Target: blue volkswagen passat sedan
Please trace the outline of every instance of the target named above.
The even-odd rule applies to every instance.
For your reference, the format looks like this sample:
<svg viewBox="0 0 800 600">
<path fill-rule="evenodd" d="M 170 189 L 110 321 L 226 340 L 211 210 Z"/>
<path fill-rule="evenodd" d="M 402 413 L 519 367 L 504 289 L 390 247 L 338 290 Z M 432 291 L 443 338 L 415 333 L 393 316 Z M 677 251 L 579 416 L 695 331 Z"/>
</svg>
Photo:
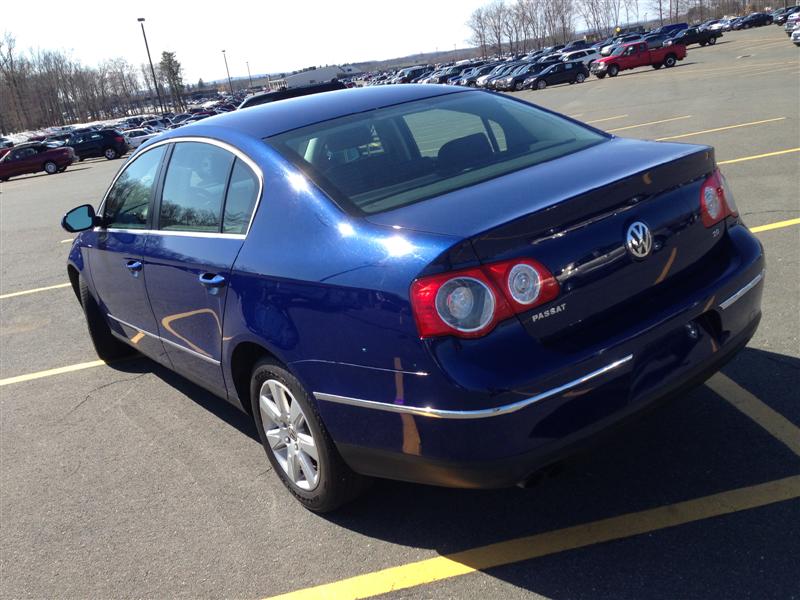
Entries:
<svg viewBox="0 0 800 600">
<path fill-rule="evenodd" d="M 139 148 L 114 179 L 96 211 L 88 204 L 66 213 L 62 225 L 78 234 L 68 258 L 68 272 L 99 356 L 107 361 L 137 350 L 252 414 L 269 460 L 288 489 L 310 510 L 330 511 L 358 494 L 370 476 L 457 487 L 493 487 L 517 484 L 601 431 L 658 400 L 704 381 L 746 344 L 758 326 L 764 269 L 763 249 L 739 219 L 732 195 L 709 147 L 621 139 L 521 101 L 496 94 L 450 86 L 409 85 L 345 90 L 288 100 L 211 118 L 163 135 Z"/>
</svg>

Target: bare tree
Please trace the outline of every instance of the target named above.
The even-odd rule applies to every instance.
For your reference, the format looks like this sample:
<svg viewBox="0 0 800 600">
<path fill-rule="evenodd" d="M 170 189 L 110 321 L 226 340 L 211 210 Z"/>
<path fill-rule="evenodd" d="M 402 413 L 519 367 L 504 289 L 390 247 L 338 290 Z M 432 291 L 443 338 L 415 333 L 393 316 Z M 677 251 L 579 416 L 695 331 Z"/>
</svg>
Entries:
<svg viewBox="0 0 800 600">
<path fill-rule="evenodd" d="M 492 0 L 494 1 L 485 8 L 487 22 L 491 41 L 495 47 L 498 54 L 502 54 L 503 50 L 503 41 L 506 34 L 506 27 L 505 23 L 507 18 L 507 8 L 503 0 Z"/>
<path fill-rule="evenodd" d="M 479 7 L 471 14 L 467 24 L 471 31 L 471 35 L 469 42 L 480 48 L 481 56 L 486 58 L 487 54 L 487 45 L 488 25 L 484 7 Z"/>
</svg>

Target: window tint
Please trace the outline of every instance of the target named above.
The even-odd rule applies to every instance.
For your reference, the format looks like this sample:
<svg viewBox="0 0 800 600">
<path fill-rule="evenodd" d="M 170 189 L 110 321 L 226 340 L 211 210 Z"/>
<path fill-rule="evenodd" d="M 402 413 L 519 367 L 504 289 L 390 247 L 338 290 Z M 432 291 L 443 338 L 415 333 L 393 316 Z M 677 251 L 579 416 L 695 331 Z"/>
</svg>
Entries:
<svg viewBox="0 0 800 600">
<path fill-rule="evenodd" d="M 450 95 L 425 99 L 326 121 L 273 136 L 266 141 L 311 176 L 329 195 L 346 208 L 366 213 L 381 212 L 423 200 L 581 150 L 604 141 L 605 136 L 526 104 L 499 95 L 475 93 L 458 93 Z M 373 142 L 382 150 L 378 153 L 367 152 Z"/>
<path fill-rule="evenodd" d="M 257 197 L 259 185 L 258 179 L 249 167 L 240 160 L 236 158 L 226 197 L 222 231 L 225 233 L 240 234 L 246 233 Z"/>
<path fill-rule="evenodd" d="M 169 162 L 163 189 L 159 219 L 159 229 L 205 232 L 219 232 L 221 211 L 225 194 L 227 180 L 235 157 L 230 152 L 210 144 L 195 142 L 182 142 L 176 144 Z"/>
<path fill-rule="evenodd" d="M 158 170 L 159 165 L 166 148 L 162 146 L 142 154 L 129 165 L 125 169 L 117 179 L 107 196 L 104 212 L 104 217 L 107 227 L 133 229 L 146 227 L 150 201 Z"/>
</svg>

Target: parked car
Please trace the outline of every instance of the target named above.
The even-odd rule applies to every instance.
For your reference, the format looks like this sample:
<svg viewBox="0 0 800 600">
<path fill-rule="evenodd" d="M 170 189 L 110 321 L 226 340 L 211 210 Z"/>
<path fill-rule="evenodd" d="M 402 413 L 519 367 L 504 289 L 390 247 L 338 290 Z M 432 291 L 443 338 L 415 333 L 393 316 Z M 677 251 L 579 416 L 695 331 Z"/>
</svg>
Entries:
<svg viewBox="0 0 800 600">
<path fill-rule="evenodd" d="M 688 23 L 682 22 L 680 23 L 670 24 L 664 25 L 652 30 L 649 34 L 668 34 L 672 36 L 678 32 L 684 29 L 688 29 Z"/>
<path fill-rule="evenodd" d="M 128 144 L 132 149 L 136 149 L 144 142 L 157 136 L 161 132 L 157 132 L 147 129 L 133 129 L 125 132 L 124 135 Z"/>
<path fill-rule="evenodd" d="M 610 43 L 600 49 L 600 55 L 604 57 L 611 55 L 615 49 L 630 42 L 641 40 L 642 36 L 638 34 L 626 34 L 613 38 Z"/>
<path fill-rule="evenodd" d="M 800 25 L 797 25 L 791 36 L 791 40 L 796 46 L 800 46 Z"/>
<path fill-rule="evenodd" d="M 741 29 L 748 29 L 752 27 L 759 27 L 772 24 L 773 20 L 772 16 L 765 13 L 755 12 L 743 18 L 741 25 Z"/>
<path fill-rule="evenodd" d="M 593 48 L 587 48 L 570 52 L 564 52 L 562 55 L 562 62 L 580 62 L 589 67 L 593 61 L 600 57 L 599 52 Z"/>
<path fill-rule="evenodd" d="M 538 89 L 540 90 L 552 85 L 567 83 L 571 84 L 576 83 L 583 83 L 590 73 L 586 65 L 580 62 L 562 62 L 550 66 L 538 73 L 526 79 L 523 85 L 529 89 Z"/>
<path fill-rule="evenodd" d="M 764 272 L 763 247 L 739 220 L 732 196 L 708 146 L 618 138 L 506 96 L 448 85 L 354 89 L 273 103 L 165 133 L 162 139 L 143 147 L 122 167 L 96 211 L 89 204 L 68 211 L 61 224 L 76 235 L 66 267 L 99 356 L 107 361 L 137 350 L 249 413 L 275 474 L 302 505 L 318 512 L 333 510 L 362 492 L 369 475 L 457 487 L 512 486 L 621 421 L 710 377 L 742 349 L 759 326 Z"/>
<path fill-rule="evenodd" d="M 162 131 L 168 129 L 172 124 L 170 120 L 166 118 L 158 118 L 156 119 L 152 119 L 146 120 L 142 122 L 141 127 L 148 128 L 152 130 L 158 131 Z"/>
<path fill-rule="evenodd" d="M 786 10 L 776 11 L 779 13 L 777 15 L 773 15 L 773 23 L 777 25 L 784 25 L 790 16 L 795 13 L 800 12 L 800 6 L 793 6 L 785 9 Z"/>
<path fill-rule="evenodd" d="M 652 34 L 644 36 L 643 41 L 647 42 L 648 48 L 652 49 L 659 48 L 663 47 L 666 42 L 672 38 L 669 34 Z"/>
<path fill-rule="evenodd" d="M 0 137 L 0 148 L 9 148 L 14 146 L 14 142 L 10 139 L 6 137 Z"/>
<path fill-rule="evenodd" d="M 122 156 L 130 149 L 122 133 L 115 129 L 106 129 L 104 130 L 92 131 L 85 133 L 73 134 L 65 144 L 69 146 L 73 149 L 79 160 L 95 157 L 104 157 L 109 160 L 113 160 Z"/>
<path fill-rule="evenodd" d="M 0 180 L 5 181 L 16 176 L 44 171 L 49 175 L 62 172 L 75 161 L 75 152 L 69 147 L 52 148 L 42 142 L 32 142 L 18 145 L 5 151 L 4 155 L 0 159 Z"/>
<path fill-rule="evenodd" d="M 325 92 L 345 89 L 345 85 L 335 79 L 334 81 L 311 85 L 268 92 L 251 96 L 242 101 L 238 108 L 239 110 L 271 102 L 320 93 Z"/>
<path fill-rule="evenodd" d="M 686 57 L 686 47 L 681 44 L 675 44 L 656 49 L 650 49 L 646 42 L 635 42 L 618 47 L 611 56 L 600 58 L 592 64 L 591 73 L 601 79 L 608 75 L 613 78 L 621 71 L 646 66 L 651 66 L 657 70 L 664 66 L 670 68 Z"/>
<path fill-rule="evenodd" d="M 784 30 L 788 36 L 791 36 L 796 27 L 800 22 L 800 13 L 797 13 L 790 16 L 787 20 L 784 25 Z"/>
<path fill-rule="evenodd" d="M 524 82 L 535 73 L 538 73 L 548 68 L 548 65 L 532 63 L 527 63 L 518 67 L 508 75 L 501 78 L 495 84 L 496 89 L 505 90 L 512 90 L 521 91 L 524 87 Z"/>
<path fill-rule="evenodd" d="M 722 31 L 709 29 L 689 28 L 679 32 L 669 40 L 665 41 L 664 45 L 669 46 L 675 44 L 682 44 L 686 46 L 693 44 L 698 44 L 701 46 L 716 44 L 717 39 L 723 36 Z"/>
</svg>

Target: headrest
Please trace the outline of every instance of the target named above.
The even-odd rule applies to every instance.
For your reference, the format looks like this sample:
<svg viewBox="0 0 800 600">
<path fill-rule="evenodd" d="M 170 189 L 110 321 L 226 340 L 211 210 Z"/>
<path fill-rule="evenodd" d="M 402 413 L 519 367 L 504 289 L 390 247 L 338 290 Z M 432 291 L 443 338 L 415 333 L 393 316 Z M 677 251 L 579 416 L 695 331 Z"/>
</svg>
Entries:
<svg viewBox="0 0 800 600">
<path fill-rule="evenodd" d="M 373 140 L 372 130 L 369 126 L 362 124 L 358 124 L 336 131 L 328 136 L 327 140 L 327 145 L 329 150 L 334 152 L 354 148 L 368 144 Z"/>
</svg>

